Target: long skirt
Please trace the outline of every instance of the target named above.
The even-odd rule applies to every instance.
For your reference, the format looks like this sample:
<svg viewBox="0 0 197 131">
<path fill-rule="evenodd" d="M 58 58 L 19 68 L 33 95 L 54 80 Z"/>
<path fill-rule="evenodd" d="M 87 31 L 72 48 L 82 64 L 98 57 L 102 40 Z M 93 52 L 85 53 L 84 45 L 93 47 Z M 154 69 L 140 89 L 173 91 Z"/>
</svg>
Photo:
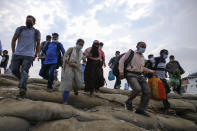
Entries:
<svg viewBox="0 0 197 131">
<path fill-rule="evenodd" d="M 86 92 L 90 92 L 92 94 L 94 91 L 95 90 L 99 88 L 99 84 L 100 70 L 99 71 L 100 62 L 98 61 L 93 60 L 89 59 L 87 61 L 87 65 L 86 65 L 84 73 L 85 89 L 84 91 Z"/>
</svg>

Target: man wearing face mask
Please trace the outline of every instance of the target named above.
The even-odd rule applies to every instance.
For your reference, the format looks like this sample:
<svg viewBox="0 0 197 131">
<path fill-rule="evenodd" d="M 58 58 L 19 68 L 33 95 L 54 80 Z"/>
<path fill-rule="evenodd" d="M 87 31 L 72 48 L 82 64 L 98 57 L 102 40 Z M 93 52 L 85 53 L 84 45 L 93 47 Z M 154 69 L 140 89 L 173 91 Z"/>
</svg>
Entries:
<svg viewBox="0 0 197 131">
<path fill-rule="evenodd" d="M 170 93 L 171 90 L 169 84 L 168 84 L 166 79 L 167 75 L 166 72 L 167 74 L 166 65 L 166 60 L 168 57 L 168 50 L 164 49 L 163 48 L 160 52 L 160 56 L 158 57 L 156 57 L 154 58 L 155 64 L 153 68 L 157 73 L 157 75 L 161 80 L 162 81 L 165 88 L 166 96 L 166 100 L 163 100 L 164 110 L 165 113 L 168 113 L 170 107 L 170 103 L 168 101 L 167 94 Z"/>
<path fill-rule="evenodd" d="M 12 46 L 12 55 L 11 68 L 12 72 L 19 80 L 19 87 L 18 85 L 19 91 L 19 96 L 24 97 L 27 89 L 26 90 L 28 76 L 29 70 L 33 62 L 39 53 L 40 51 L 40 34 L 39 30 L 38 30 L 33 27 L 35 24 L 36 20 L 33 16 L 29 15 L 26 18 L 26 26 L 22 26 L 17 28 L 14 35 L 12 39 L 11 48 Z M 17 47 L 16 45 L 16 41 L 18 40 Z"/>
<path fill-rule="evenodd" d="M 109 68 L 113 69 L 114 68 L 114 64 L 116 60 L 118 57 L 119 55 L 120 57 L 120 51 L 116 51 L 115 56 L 116 57 L 111 58 L 108 64 Z M 117 78 L 116 76 L 116 81 L 114 87 L 114 89 L 120 89 L 121 85 L 121 81 L 118 76 Z"/>
<path fill-rule="evenodd" d="M 48 42 L 44 48 L 42 50 L 41 55 L 45 54 L 46 56 L 45 61 L 44 59 L 43 71 L 44 69 L 43 73 L 46 72 L 48 72 L 48 84 L 47 89 L 49 92 L 53 91 L 52 88 L 53 90 L 52 84 L 53 86 L 54 76 L 54 72 L 59 66 L 58 67 L 59 61 L 60 59 L 61 61 L 61 54 L 64 55 L 65 51 L 64 47 L 63 46 L 60 42 L 58 42 L 59 35 L 57 33 L 53 33 L 52 36 L 52 42 Z M 44 76 L 44 73 L 43 75 L 41 71 L 40 74 L 42 76 Z"/>
<path fill-rule="evenodd" d="M 177 92 L 177 93 L 181 94 L 181 74 L 182 76 L 185 72 L 183 68 L 182 68 L 180 64 L 176 59 L 175 61 L 175 57 L 172 55 L 169 57 L 170 61 L 168 64 L 167 62 L 166 69 L 168 71 L 169 77 L 169 83 L 171 86 L 172 88 L 173 86 L 173 91 Z"/>
<path fill-rule="evenodd" d="M 144 67 L 145 63 L 145 59 L 143 55 L 143 54 L 145 51 L 146 47 L 146 43 L 144 42 L 138 42 L 136 48 L 138 49 L 135 51 L 132 59 L 126 68 L 125 70 L 124 68 L 124 64 L 130 55 L 130 52 L 133 50 L 129 50 L 124 56 L 123 55 L 119 62 L 119 75 L 120 79 L 123 79 L 125 77 L 132 89 L 131 93 L 128 99 L 125 104 L 126 109 L 128 110 L 132 110 L 132 101 L 141 91 L 142 93 L 141 101 L 139 106 L 136 110 L 136 113 L 149 117 L 149 114 L 146 113 L 145 110 L 148 104 L 150 96 L 150 89 L 148 86 L 148 84 L 144 76 L 143 77 L 143 73 L 150 73 L 155 74 L 155 72 L 154 71 Z M 125 71 L 127 72 L 124 72 Z"/>
</svg>

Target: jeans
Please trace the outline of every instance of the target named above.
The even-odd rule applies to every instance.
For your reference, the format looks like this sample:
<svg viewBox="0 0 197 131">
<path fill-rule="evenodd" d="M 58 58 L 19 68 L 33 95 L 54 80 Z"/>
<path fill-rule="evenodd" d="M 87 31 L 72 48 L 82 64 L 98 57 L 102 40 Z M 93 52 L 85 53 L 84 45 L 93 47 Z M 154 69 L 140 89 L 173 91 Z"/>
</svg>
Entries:
<svg viewBox="0 0 197 131">
<path fill-rule="evenodd" d="M 52 89 L 52 87 L 54 79 L 54 71 L 56 70 L 57 64 L 57 63 L 53 64 L 44 64 L 43 67 L 44 72 L 47 72 L 48 74 L 48 83 L 47 88 Z"/>
<path fill-rule="evenodd" d="M 69 93 L 71 92 L 67 91 L 64 91 L 63 94 L 63 103 L 67 103 L 68 101 Z"/>
<path fill-rule="evenodd" d="M 138 110 L 144 111 L 146 108 L 148 104 L 150 97 L 150 87 L 149 89 L 148 84 L 144 76 L 134 74 L 130 73 L 128 73 L 126 78 L 127 80 L 127 81 L 131 87 L 132 89 L 131 93 L 127 101 L 128 104 L 132 104 L 132 101 L 135 97 L 136 99 L 137 94 L 138 96 L 140 92 L 142 92 L 140 104 L 138 107 Z"/>
<path fill-rule="evenodd" d="M 167 110 L 170 108 L 170 102 L 169 104 L 167 94 L 170 93 L 170 88 L 168 84 L 166 79 L 161 79 L 161 81 L 162 81 L 165 88 L 166 98 L 166 100 L 163 100 L 164 109 Z"/>
<path fill-rule="evenodd" d="M 116 77 L 116 81 L 114 87 L 114 89 L 118 89 L 119 88 L 121 84 L 121 79 L 120 81 L 119 77 Z"/>
<path fill-rule="evenodd" d="M 29 70 L 33 62 L 33 57 L 27 56 L 18 55 L 14 55 L 12 58 L 11 65 L 11 70 L 14 75 L 19 79 L 19 83 L 18 88 L 23 89 L 27 90 L 26 89 L 28 76 Z"/>
<path fill-rule="evenodd" d="M 39 72 L 39 75 L 44 79 L 48 80 L 48 76 L 49 78 L 48 73 L 49 70 L 45 67 L 44 69 L 44 60 L 46 59 L 41 59 L 41 68 Z"/>
</svg>

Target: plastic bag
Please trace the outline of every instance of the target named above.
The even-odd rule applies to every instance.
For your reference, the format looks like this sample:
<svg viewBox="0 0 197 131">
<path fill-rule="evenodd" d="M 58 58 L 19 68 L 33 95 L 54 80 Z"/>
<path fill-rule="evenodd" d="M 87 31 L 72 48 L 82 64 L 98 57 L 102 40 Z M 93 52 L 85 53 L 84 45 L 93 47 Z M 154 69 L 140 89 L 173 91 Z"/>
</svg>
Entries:
<svg viewBox="0 0 197 131">
<path fill-rule="evenodd" d="M 108 78 L 109 81 L 115 80 L 115 77 L 112 71 L 113 70 L 109 71 Z"/>
<path fill-rule="evenodd" d="M 148 80 L 148 84 L 151 89 L 151 95 L 153 99 L 158 100 L 165 100 L 166 98 L 165 88 L 162 82 L 159 78 L 155 77 L 153 77 Z"/>
</svg>

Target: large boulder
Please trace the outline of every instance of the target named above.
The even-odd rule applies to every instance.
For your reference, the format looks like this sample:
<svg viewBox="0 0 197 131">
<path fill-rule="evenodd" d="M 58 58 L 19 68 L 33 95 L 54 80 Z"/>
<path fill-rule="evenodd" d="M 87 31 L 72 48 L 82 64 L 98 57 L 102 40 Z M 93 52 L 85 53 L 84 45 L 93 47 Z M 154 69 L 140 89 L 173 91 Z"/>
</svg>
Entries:
<svg viewBox="0 0 197 131">
<path fill-rule="evenodd" d="M 74 117 L 79 120 L 84 121 L 98 120 L 102 120 L 106 118 L 104 117 L 98 116 L 93 114 L 89 114 L 85 112 L 80 111 L 68 105 L 59 104 L 55 103 L 46 102 L 36 101 L 27 100 L 19 101 L 11 99 L 6 99 L 1 101 L 0 102 L 0 116 L 8 116 L 19 117 L 27 120 L 31 122 L 39 122 L 53 120 L 62 119 L 66 119 Z"/>
<path fill-rule="evenodd" d="M 177 99 L 184 99 L 193 100 L 197 100 L 197 94 L 185 94 L 179 95 L 175 93 L 172 93 L 168 94 L 169 99 L 170 98 Z"/>
<path fill-rule="evenodd" d="M 29 84 L 35 83 L 33 84 L 37 83 L 42 84 L 47 84 L 49 82 L 47 80 L 36 78 L 29 78 L 27 82 Z"/>
<path fill-rule="evenodd" d="M 191 103 L 184 101 L 180 99 L 168 99 L 169 102 L 171 106 L 171 109 L 173 109 L 180 112 L 180 111 L 184 112 L 185 111 L 189 111 L 196 112 L 196 107 Z M 162 101 L 158 101 L 151 99 L 150 100 L 148 105 L 148 109 L 149 108 L 155 111 L 158 111 L 164 108 L 164 106 Z M 140 101 L 140 97 L 138 97 L 132 102 L 136 105 L 139 105 Z"/>
<path fill-rule="evenodd" d="M 123 121 L 107 120 L 102 121 L 98 120 L 99 121 L 84 122 L 80 122 L 74 119 L 71 119 L 67 120 L 60 120 L 47 123 L 41 125 L 37 127 L 32 129 L 32 131 L 62 131 L 66 129 L 66 131 L 145 131 L 145 129 L 140 128 L 128 123 Z"/>
<path fill-rule="evenodd" d="M 102 87 L 100 89 L 101 94 L 102 93 L 112 94 L 116 94 L 129 95 L 130 93 L 131 92 L 127 90 L 127 91 L 119 89 L 113 89 Z"/>
<path fill-rule="evenodd" d="M 0 78 L 0 87 L 3 86 L 18 86 L 18 84 L 19 82 L 12 80 L 4 78 Z"/>
<path fill-rule="evenodd" d="M 18 81 L 18 77 L 17 79 L 14 75 L 3 74 L 0 74 L 0 78 L 4 78 L 9 80 Z"/>
<path fill-rule="evenodd" d="M 28 131 L 30 127 L 30 125 L 26 120 L 19 118 L 7 116 L 0 116 L 0 131 Z"/>
<path fill-rule="evenodd" d="M 197 127 L 194 122 L 180 118 L 175 117 L 171 116 L 160 115 L 153 113 L 148 113 L 152 116 L 151 117 L 147 117 L 130 112 L 126 111 L 124 111 L 124 112 L 120 110 L 121 111 L 116 111 L 111 114 L 117 119 L 126 121 L 131 123 L 139 127 L 140 127 L 144 128 L 148 130 L 155 130 L 159 129 L 163 131 L 188 131 L 188 130 L 192 131 L 196 131 L 197 129 Z"/>
<path fill-rule="evenodd" d="M 197 123 L 197 113 L 189 112 L 186 112 L 179 114 L 182 118 L 187 119 L 193 121 Z"/>
</svg>

